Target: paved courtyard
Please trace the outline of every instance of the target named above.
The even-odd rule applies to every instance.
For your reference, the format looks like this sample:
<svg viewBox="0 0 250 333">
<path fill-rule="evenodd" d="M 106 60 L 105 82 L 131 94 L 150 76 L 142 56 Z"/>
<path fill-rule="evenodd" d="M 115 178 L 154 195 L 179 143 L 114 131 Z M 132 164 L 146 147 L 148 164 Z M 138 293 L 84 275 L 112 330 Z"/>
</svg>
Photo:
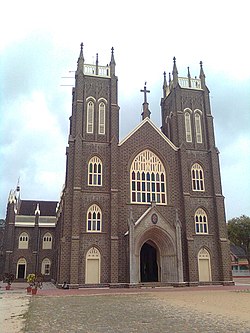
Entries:
<svg viewBox="0 0 250 333">
<path fill-rule="evenodd" d="M 207 287 L 185 288 L 154 288 L 129 290 L 129 289 L 114 290 L 108 289 L 62 290 L 54 289 L 48 284 L 43 290 L 39 290 L 37 296 L 27 296 L 24 289 L 15 289 L 10 293 L 3 291 L 0 295 L 0 306 L 8 303 L 10 313 L 15 307 L 19 301 L 19 310 L 8 320 L 2 320 L 1 333 L 13 333 L 17 332 L 34 333 L 52 332 L 67 333 L 75 333 L 79 332 L 90 333 L 135 333 L 144 333 L 148 332 L 153 333 L 164 332 L 181 333 L 198 332 L 225 333 L 229 332 L 242 333 L 250 332 L 250 284 L 240 283 L 234 287 Z M 16 325 L 11 331 L 8 326 L 11 320 L 19 323 L 19 329 Z"/>
<path fill-rule="evenodd" d="M 141 333 L 150 332 L 154 333 L 161 332 L 185 333 L 198 332 L 209 332 L 213 333 L 218 332 L 250 332 L 250 323 L 244 323 L 224 316 L 208 313 L 204 314 L 191 308 L 179 307 L 172 304 L 167 298 L 163 300 L 155 295 L 147 293 L 137 294 L 132 294 L 80 296 L 50 297 L 45 299 L 42 297 L 33 298 L 28 312 L 25 332 L 33 333 L 54 332 L 80 332 L 99 333 L 103 332 L 112 333 L 129 333 L 136 332 Z"/>
</svg>

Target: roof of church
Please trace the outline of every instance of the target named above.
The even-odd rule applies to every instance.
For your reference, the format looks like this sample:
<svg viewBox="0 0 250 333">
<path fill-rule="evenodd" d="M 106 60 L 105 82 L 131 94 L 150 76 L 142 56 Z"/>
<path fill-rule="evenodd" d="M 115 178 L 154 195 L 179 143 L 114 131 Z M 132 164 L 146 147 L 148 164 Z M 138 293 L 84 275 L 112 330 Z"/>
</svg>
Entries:
<svg viewBox="0 0 250 333">
<path fill-rule="evenodd" d="M 39 216 L 56 216 L 56 209 L 58 202 L 56 201 L 50 201 L 30 200 L 21 200 L 20 206 L 19 210 L 18 215 L 23 215 L 34 216 L 37 209 L 38 208 L 40 212 Z"/>
</svg>

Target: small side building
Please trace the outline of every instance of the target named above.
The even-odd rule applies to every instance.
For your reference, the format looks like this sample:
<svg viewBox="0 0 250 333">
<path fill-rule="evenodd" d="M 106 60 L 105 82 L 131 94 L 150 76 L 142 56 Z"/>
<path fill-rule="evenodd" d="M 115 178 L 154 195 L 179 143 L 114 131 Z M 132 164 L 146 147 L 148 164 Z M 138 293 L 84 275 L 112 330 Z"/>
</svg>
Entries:
<svg viewBox="0 0 250 333">
<path fill-rule="evenodd" d="M 37 274 L 41 273 L 45 276 L 45 281 L 53 279 L 55 275 L 55 249 L 54 251 L 56 218 L 57 201 L 25 200 L 20 200 L 20 187 L 15 190 L 11 191 L 8 200 L 5 230 L 4 245 L 4 273 L 13 273 L 18 281 L 25 281 L 28 274 L 33 273 Z"/>
<path fill-rule="evenodd" d="M 240 246 L 238 246 L 231 244 L 230 247 L 231 258 L 232 270 L 232 275 L 235 276 L 250 276 L 250 269 L 246 253 L 245 252 Z"/>
</svg>

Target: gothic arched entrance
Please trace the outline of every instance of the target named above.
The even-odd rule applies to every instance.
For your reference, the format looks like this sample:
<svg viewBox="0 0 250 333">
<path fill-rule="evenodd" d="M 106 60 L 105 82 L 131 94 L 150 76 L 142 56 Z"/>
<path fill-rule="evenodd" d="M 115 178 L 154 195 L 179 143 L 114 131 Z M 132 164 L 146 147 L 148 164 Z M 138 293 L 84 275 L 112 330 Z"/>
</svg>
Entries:
<svg viewBox="0 0 250 333">
<path fill-rule="evenodd" d="M 16 278 L 19 279 L 24 279 L 26 278 L 26 274 L 27 262 L 25 258 L 20 258 L 17 263 Z"/>
<path fill-rule="evenodd" d="M 86 259 L 86 272 L 85 283 L 88 284 L 99 284 L 100 282 L 100 265 L 101 257 L 100 253 L 98 249 L 94 247 L 93 247 L 87 252 Z"/>
<path fill-rule="evenodd" d="M 211 271 L 210 256 L 209 252 L 204 248 L 203 248 L 199 251 L 198 256 L 198 261 L 199 277 L 199 281 L 211 281 Z"/>
<path fill-rule="evenodd" d="M 140 253 L 140 273 L 141 277 L 140 281 L 143 282 L 158 282 L 158 268 L 157 257 L 158 253 L 157 248 L 155 244 L 151 242 L 145 242 L 142 247 Z"/>
</svg>

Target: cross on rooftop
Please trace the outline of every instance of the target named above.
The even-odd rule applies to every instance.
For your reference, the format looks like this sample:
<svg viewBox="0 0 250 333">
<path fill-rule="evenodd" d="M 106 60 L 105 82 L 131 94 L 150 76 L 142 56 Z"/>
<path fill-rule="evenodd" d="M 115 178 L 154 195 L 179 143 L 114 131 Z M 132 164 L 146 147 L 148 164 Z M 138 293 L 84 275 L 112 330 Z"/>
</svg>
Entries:
<svg viewBox="0 0 250 333">
<path fill-rule="evenodd" d="M 144 103 L 147 103 L 147 93 L 150 93 L 150 91 L 146 89 L 146 86 L 147 82 L 145 82 L 144 89 L 142 90 L 140 90 L 140 92 L 144 92 Z"/>
</svg>

